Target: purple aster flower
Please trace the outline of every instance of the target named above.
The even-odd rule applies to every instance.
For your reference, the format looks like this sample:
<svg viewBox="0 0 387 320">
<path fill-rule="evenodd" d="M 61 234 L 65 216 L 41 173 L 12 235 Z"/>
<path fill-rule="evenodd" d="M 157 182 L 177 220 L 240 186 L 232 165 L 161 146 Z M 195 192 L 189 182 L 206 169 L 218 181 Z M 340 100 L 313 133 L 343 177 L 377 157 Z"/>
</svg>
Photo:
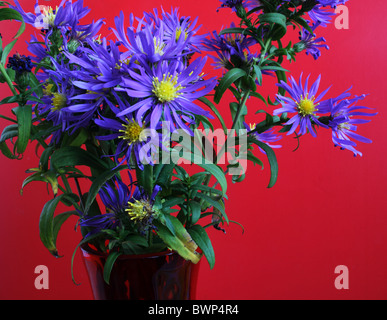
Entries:
<svg viewBox="0 0 387 320">
<path fill-rule="evenodd" d="M 72 0 L 62 0 L 59 6 L 54 9 L 51 7 L 44 5 L 43 4 L 39 5 L 39 1 L 37 0 L 34 9 L 34 13 L 28 13 L 23 10 L 18 0 L 15 0 L 15 6 L 9 6 L 21 14 L 25 22 L 34 26 L 39 29 L 48 30 L 54 28 L 64 28 L 73 27 L 78 24 L 79 20 L 85 16 L 90 12 L 90 9 L 83 7 L 83 0 L 76 1 L 75 3 L 72 3 Z"/>
<path fill-rule="evenodd" d="M 348 0 L 317 0 L 317 2 L 323 6 L 331 6 L 332 8 L 336 8 L 336 6 L 341 4 L 345 4 Z"/>
<path fill-rule="evenodd" d="M 122 80 L 121 78 L 123 73 L 122 68 L 127 62 L 122 60 L 122 56 L 120 52 L 117 44 L 112 41 L 108 44 L 105 38 L 99 43 L 93 40 L 89 40 L 87 41 L 89 48 L 83 47 L 78 50 L 82 53 L 80 57 L 66 52 L 64 53 L 71 63 L 79 66 L 80 67 L 78 71 L 74 71 L 74 77 L 78 80 L 73 82 L 77 87 L 94 92 L 106 92 L 106 89 L 110 89 L 115 87 L 120 84 Z"/>
<path fill-rule="evenodd" d="M 192 36 L 191 34 L 187 34 L 187 37 L 178 37 L 179 29 L 173 30 L 173 34 L 165 33 L 168 29 L 164 23 L 143 23 L 142 20 L 136 30 L 132 25 L 133 21 L 131 21 L 131 25 L 125 32 L 124 25 L 124 15 L 122 11 L 119 17 L 115 17 L 116 30 L 112 29 L 117 38 L 128 50 L 126 59 L 130 57 L 132 61 L 138 61 L 141 63 L 154 63 L 162 60 L 173 60 L 186 55 L 191 52 L 186 50 Z"/>
<path fill-rule="evenodd" d="M 324 7 L 323 5 L 317 4 L 312 10 L 308 12 L 310 18 L 313 22 L 314 25 L 319 25 L 323 27 L 326 27 L 331 21 L 332 17 L 333 17 L 337 14 L 330 8 Z"/>
<path fill-rule="evenodd" d="M 125 211 L 132 196 L 134 187 L 129 188 L 122 180 L 115 178 L 103 185 L 99 192 L 99 195 L 106 209 L 106 213 L 99 215 L 91 216 L 82 214 L 83 216 L 80 225 L 91 229 L 89 233 L 84 237 L 86 238 L 91 235 L 108 229 L 115 229 L 121 225 L 120 216 L 125 215 Z"/>
<path fill-rule="evenodd" d="M 316 34 L 312 34 L 306 29 L 304 27 L 300 33 L 300 37 L 298 38 L 302 41 L 295 45 L 297 51 L 307 50 L 306 51 L 306 55 L 311 54 L 316 61 L 321 55 L 321 53 L 320 48 L 324 48 L 328 50 L 330 50 L 329 49 L 328 45 L 324 44 L 327 41 L 322 37 L 316 38 Z M 313 32 L 318 26 L 318 23 L 317 25 L 311 26 Z"/>
<path fill-rule="evenodd" d="M 192 21 L 190 17 L 180 16 L 177 8 L 168 13 L 163 10 L 161 20 L 158 16 L 156 9 L 154 13 L 146 13 L 145 17 L 149 19 L 148 24 L 153 22 L 157 28 L 160 28 L 160 24 L 164 24 L 164 37 L 167 42 L 174 41 L 177 43 L 181 36 L 184 40 L 189 39 L 186 43 L 186 47 L 182 51 L 195 52 L 199 50 L 197 49 L 200 45 L 205 36 L 206 35 L 199 35 L 198 32 L 201 26 L 197 26 L 198 17 Z"/>
<path fill-rule="evenodd" d="M 209 112 L 202 109 L 194 103 L 195 100 L 209 93 L 216 85 L 215 78 L 205 80 L 201 74 L 207 59 L 198 58 L 187 67 L 182 70 L 181 63 L 177 62 L 168 63 L 167 61 L 162 61 L 156 65 L 149 66 L 144 64 L 135 70 L 128 70 L 129 77 L 125 76 L 123 78 L 122 88 L 115 89 L 119 91 L 125 91 L 129 96 L 140 99 L 139 101 L 116 115 L 120 117 L 130 114 L 135 114 L 135 120 L 140 124 L 146 116 L 150 114 L 150 128 L 155 129 L 160 121 L 164 121 L 169 122 L 171 132 L 175 132 L 176 128 L 181 128 L 193 134 L 189 127 L 195 120 L 195 115 L 199 115 L 213 118 Z"/>
<path fill-rule="evenodd" d="M 353 140 L 365 143 L 373 143 L 370 139 L 364 137 L 356 133 L 358 124 L 368 123 L 370 120 L 355 118 L 358 116 L 374 116 L 378 113 L 374 113 L 362 112 L 365 110 L 370 110 L 370 108 L 356 105 L 358 101 L 364 99 L 366 95 L 357 96 L 351 99 L 347 99 L 350 95 L 348 91 L 347 91 L 336 99 L 330 99 L 328 105 L 322 111 L 328 111 L 330 114 L 328 126 L 332 129 L 332 140 L 335 146 L 340 146 L 342 150 L 346 149 L 352 151 L 356 157 L 358 155 L 362 156 L 362 153 L 355 149 L 357 145 Z"/>
<path fill-rule="evenodd" d="M 86 238 L 92 234 L 110 229 L 114 229 L 124 225 L 127 230 L 138 230 L 139 233 L 145 236 L 147 232 L 154 230 L 153 220 L 157 217 L 158 212 L 153 206 L 157 195 L 161 189 L 157 184 L 154 188 L 152 195 L 148 195 L 142 188 L 132 183 L 128 186 L 122 181 L 117 178 L 114 178 L 103 186 L 100 191 L 99 195 L 106 209 L 106 213 L 95 216 L 84 216 L 81 220 L 80 226 L 91 228 L 91 230 L 86 236 Z"/>
<path fill-rule="evenodd" d="M 228 70 L 234 67 L 240 67 L 243 65 L 249 65 L 256 56 L 250 52 L 249 48 L 257 42 L 253 38 L 249 38 L 241 34 L 231 34 L 219 35 L 214 31 L 209 37 L 204 39 L 202 43 L 201 49 L 207 51 L 212 51 L 217 55 L 210 55 L 214 61 L 216 68 L 222 67 Z M 234 28 L 236 24 L 231 23 L 229 28 Z"/>
<path fill-rule="evenodd" d="M 107 130 L 107 134 L 95 137 L 99 140 L 117 140 L 118 142 L 114 157 L 119 166 L 125 161 L 130 165 L 133 161 L 133 156 L 138 167 L 142 170 L 144 164 L 154 165 L 153 157 L 159 149 L 160 138 L 160 134 L 153 130 L 149 130 L 149 116 L 144 118 L 142 122 L 138 122 L 135 120 L 133 115 L 128 114 L 125 116 L 117 116 L 121 111 L 131 107 L 127 100 L 122 100 L 117 93 L 113 92 L 114 97 L 118 104 L 118 108 L 107 98 L 106 102 L 112 111 L 116 114 L 116 118 L 113 119 L 102 116 L 94 122 L 100 127 Z M 160 129 L 160 125 L 159 123 L 155 129 Z"/>
<path fill-rule="evenodd" d="M 284 113 L 297 113 L 284 124 L 291 126 L 288 135 L 293 133 L 299 126 L 300 128 L 298 134 L 303 135 L 309 131 L 316 138 L 316 133 L 311 123 L 325 127 L 327 126 L 318 120 L 317 112 L 326 106 L 327 101 L 320 101 L 328 91 L 329 88 L 322 92 L 320 95 L 316 96 L 319 86 L 321 77 L 320 75 L 310 88 L 308 88 L 309 75 L 303 85 L 302 80 L 302 73 L 298 85 L 292 76 L 289 80 L 291 85 L 290 87 L 286 82 L 282 81 L 276 85 L 286 90 L 290 95 L 290 97 L 286 97 L 278 94 L 277 98 L 282 105 L 282 108 L 274 110 L 273 114 L 278 115 Z"/>
</svg>

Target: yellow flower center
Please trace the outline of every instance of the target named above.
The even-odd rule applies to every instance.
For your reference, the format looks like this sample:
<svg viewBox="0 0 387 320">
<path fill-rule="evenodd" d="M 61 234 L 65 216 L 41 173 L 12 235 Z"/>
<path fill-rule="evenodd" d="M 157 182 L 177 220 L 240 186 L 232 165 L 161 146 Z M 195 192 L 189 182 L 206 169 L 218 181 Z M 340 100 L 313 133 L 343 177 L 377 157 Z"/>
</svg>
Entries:
<svg viewBox="0 0 387 320">
<path fill-rule="evenodd" d="M 164 54 L 164 49 L 166 45 L 162 40 L 155 37 L 154 38 L 154 43 L 155 49 L 155 53 L 162 55 Z"/>
<path fill-rule="evenodd" d="M 147 201 L 145 200 L 135 200 L 135 202 L 134 203 L 128 202 L 128 208 L 124 210 L 128 213 L 129 217 L 130 216 L 131 220 L 140 221 L 141 221 L 146 218 L 151 216 L 153 213 L 152 205 Z"/>
<path fill-rule="evenodd" d="M 176 31 L 176 41 L 178 41 L 179 40 L 182 33 L 184 32 L 184 40 L 186 40 L 188 35 L 186 31 L 183 31 L 181 27 L 179 27 Z"/>
<path fill-rule="evenodd" d="M 128 124 L 123 124 L 124 129 L 120 130 L 119 131 L 123 133 L 123 135 L 119 137 L 125 140 L 128 140 L 129 144 L 137 142 L 141 142 L 143 139 L 142 134 L 144 129 L 135 121 L 134 120 L 130 121 L 128 119 Z"/>
<path fill-rule="evenodd" d="M 52 90 L 54 85 L 50 83 L 47 83 L 43 85 L 43 91 L 44 95 L 49 96 L 53 95 L 52 94 Z"/>
<path fill-rule="evenodd" d="M 316 110 L 317 112 L 316 106 L 317 108 L 318 104 L 315 105 L 314 103 L 315 97 L 312 97 L 312 99 L 308 99 L 308 93 L 305 98 L 301 99 L 299 103 L 297 103 L 299 113 L 303 116 L 312 115 Z"/>
<path fill-rule="evenodd" d="M 52 110 L 55 111 L 59 110 L 66 106 L 67 104 L 67 98 L 65 94 L 60 93 L 56 92 L 57 93 L 53 93 L 52 103 L 53 107 Z"/>
<path fill-rule="evenodd" d="M 256 123 L 250 124 L 252 123 L 249 124 L 250 130 L 250 131 L 254 130 L 256 127 Z"/>
<path fill-rule="evenodd" d="M 180 85 L 176 86 L 178 81 L 178 77 L 176 76 L 168 75 L 164 74 L 163 77 L 162 81 L 158 81 L 160 80 L 154 76 L 153 83 L 153 89 L 152 91 L 156 96 L 161 103 L 169 102 L 175 99 L 180 95 L 179 91 L 184 88 Z"/>
<path fill-rule="evenodd" d="M 44 7 L 43 10 L 42 14 L 44 15 L 43 19 L 43 23 L 47 26 L 55 26 L 54 21 L 55 23 L 56 13 L 58 11 L 58 7 L 56 7 L 55 13 L 54 10 L 52 7 Z"/>
</svg>

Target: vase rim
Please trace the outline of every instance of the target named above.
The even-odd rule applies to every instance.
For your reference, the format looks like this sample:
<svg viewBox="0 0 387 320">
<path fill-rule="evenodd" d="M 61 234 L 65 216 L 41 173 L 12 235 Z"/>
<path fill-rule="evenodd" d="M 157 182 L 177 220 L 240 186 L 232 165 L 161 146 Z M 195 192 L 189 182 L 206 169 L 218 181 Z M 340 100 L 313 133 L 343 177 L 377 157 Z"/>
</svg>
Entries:
<svg viewBox="0 0 387 320">
<path fill-rule="evenodd" d="M 150 259 L 159 257 L 163 256 L 172 255 L 176 254 L 176 252 L 168 249 L 160 252 L 147 253 L 143 254 L 123 254 L 118 257 L 118 259 L 145 259 L 149 258 Z M 93 255 L 107 258 L 109 254 L 101 252 L 100 252 L 92 248 L 86 244 L 84 244 L 80 246 L 80 247 L 83 252 Z"/>
</svg>

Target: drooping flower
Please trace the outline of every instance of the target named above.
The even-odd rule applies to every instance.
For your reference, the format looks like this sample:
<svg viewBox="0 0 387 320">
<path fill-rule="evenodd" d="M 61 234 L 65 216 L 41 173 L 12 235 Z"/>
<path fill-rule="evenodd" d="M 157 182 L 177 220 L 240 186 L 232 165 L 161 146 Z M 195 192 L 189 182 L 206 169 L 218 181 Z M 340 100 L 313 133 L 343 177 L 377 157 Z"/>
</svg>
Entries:
<svg viewBox="0 0 387 320">
<path fill-rule="evenodd" d="M 169 61 L 162 61 L 156 65 L 149 66 L 143 65 L 135 70 L 128 70 L 128 76 L 123 77 L 122 88 L 115 89 L 119 91 L 124 91 L 131 97 L 138 98 L 138 102 L 128 107 L 116 115 L 120 117 L 130 114 L 135 114 L 135 120 L 140 124 L 146 116 L 150 116 L 150 128 L 155 129 L 161 121 L 169 122 L 169 131 L 174 132 L 178 127 L 192 133 L 189 127 L 195 120 L 195 115 L 199 115 L 208 117 L 212 117 L 209 112 L 196 105 L 194 101 L 210 92 L 214 87 L 216 83 L 214 78 L 205 80 L 201 74 L 207 58 L 198 58 L 183 69 L 181 68 L 182 64 L 178 62 L 167 63 Z"/>
<path fill-rule="evenodd" d="M 312 10 L 308 12 L 308 14 L 314 25 L 318 25 L 324 27 L 325 27 L 330 23 L 331 23 L 332 18 L 336 15 L 335 11 L 328 7 L 324 7 L 323 5 L 319 4 L 317 4 Z"/>
<path fill-rule="evenodd" d="M 322 37 L 320 37 L 316 38 L 316 34 L 314 33 L 310 33 L 307 29 L 303 28 L 300 32 L 300 42 L 295 45 L 299 51 L 305 50 L 306 54 L 310 54 L 316 60 L 321 56 L 321 52 L 320 49 L 322 48 L 329 49 L 328 45 L 325 44 L 326 40 Z M 316 24 L 310 28 L 314 31 L 318 25 L 319 24 Z"/>
<path fill-rule="evenodd" d="M 279 115 L 283 113 L 297 113 L 289 119 L 284 125 L 292 125 L 288 133 L 291 134 L 299 127 L 300 128 L 298 134 L 303 135 L 309 131 L 316 138 L 316 133 L 311 123 L 326 127 L 326 125 L 320 122 L 318 119 L 317 113 L 321 107 L 325 107 L 328 101 L 323 101 L 321 100 L 327 92 L 329 88 L 322 92 L 320 95 L 316 96 L 319 86 L 321 77 L 320 75 L 310 88 L 308 88 L 309 75 L 303 85 L 302 80 L 302 73 L 298 85 L 292 76 L 289 80 L 291 85 L 290 87 L 286 82 L 282 81 L 277 85 L 285 90 L 291 97 L 286 97 L 278 94 L 277 97 L 283 107 L 275 110 L 274 109 L 273 115 Z"/>
<path fill-rule="evenodd" d="M 282 139 L 282 136 L 276 134 L 274 129 L 273 128 L 261 133 L 255 132 L 251 133 L 251 135 L 255 137 L 257 140 L 262 142 L 266 144 L 272 148 L 280 148 L 283 146 L 276 144 L 272 144 Z M 256 124 L 250 124 L 244 123 L 244 127 L 245 127 L 248 133 L 252 131 L 256 128 Z M 265 152 L 263 149 L 259 148 L 261 152 L 265 154 Z"/>
<path fill-rule="evenodd" d="M 365 98 L 365 95 L 357 96 L 350 99 L 346 99 L 350 96 L 349 92 L 346 92 L 339 98 L 329 100 L 329 104 L 321 111 L 326 111 L 330 112 L 328 125 L 331 130 L 332 128 L 332 140 L 335 146 L 339 146 L 340 148 L 352 151 L 356 157 L 358 155 L 362 156 L 362 153 L 355 149 L 357 145 L 353 140 L 365 143 L 373 143 L 370 139 L 364 137 L 356 133 L 358 124 L 362 124 L 370 122 L 370 120 L 356 118 L 359 116 L 363 117 L 366 116 L 375 116 L 377 113 L 362 112 L 366 110 L 370 110 L 370 108 L 362 106 L 358 106 L 357 102 Z"/>
</svg>

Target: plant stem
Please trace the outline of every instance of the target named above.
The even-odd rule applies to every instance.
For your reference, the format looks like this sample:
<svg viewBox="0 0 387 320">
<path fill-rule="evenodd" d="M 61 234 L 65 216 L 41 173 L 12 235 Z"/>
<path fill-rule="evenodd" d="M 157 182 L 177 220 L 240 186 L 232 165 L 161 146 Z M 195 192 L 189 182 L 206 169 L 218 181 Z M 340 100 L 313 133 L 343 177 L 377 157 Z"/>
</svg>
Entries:
<svg viewBox="0 0 387 320">
<path fill-rule="evenodd" d="M 3 75 L 5 79 L 13 94 L 14 96 L 18 95 L 18 94 L 10 78 L 7 73 L 5 68 L 4 67 L 2 63 L 0 63 L 0 71 Z"/>
</svg>

